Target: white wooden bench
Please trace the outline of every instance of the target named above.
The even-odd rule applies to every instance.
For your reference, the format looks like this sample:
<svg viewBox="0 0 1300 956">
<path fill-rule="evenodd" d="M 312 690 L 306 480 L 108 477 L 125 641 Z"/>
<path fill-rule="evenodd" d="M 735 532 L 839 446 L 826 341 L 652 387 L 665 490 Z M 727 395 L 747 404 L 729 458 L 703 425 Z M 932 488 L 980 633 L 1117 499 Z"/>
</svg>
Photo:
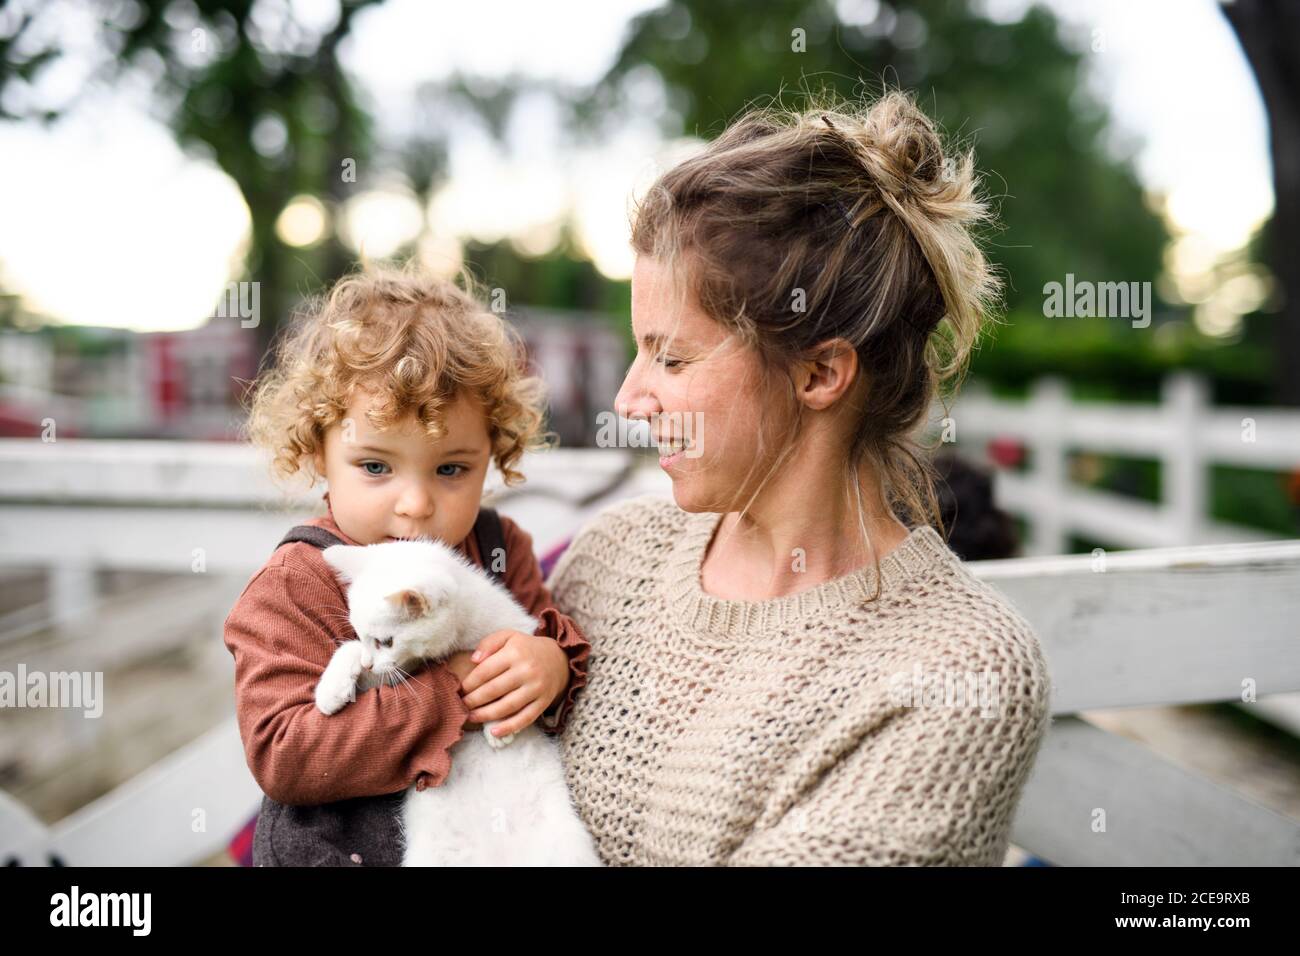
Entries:
<svg viewBox="0 0 1300 956">
<path fill-rule="evenodd" d="M 1295 706 L 1286 696 L 1300 690 L 1300 541 L 1165 549 L 975 563 L 971 568 L 1012 600 L 1039 633 L 1052 676 L 1054 721 L 1025 792 L 1014 824 L 1014 843 L 1057 865 L 1300 865 L 1300 822 L 1266 809 L 1226 787 L 1170 763 L 1141 744 L 1098 728 L 1071 714 L 1110 708 L 1239 701 L 1242 708 Z M 1259 703 L 1242 702 L 1243 693 L 1252 687 Z"/>
</svg>

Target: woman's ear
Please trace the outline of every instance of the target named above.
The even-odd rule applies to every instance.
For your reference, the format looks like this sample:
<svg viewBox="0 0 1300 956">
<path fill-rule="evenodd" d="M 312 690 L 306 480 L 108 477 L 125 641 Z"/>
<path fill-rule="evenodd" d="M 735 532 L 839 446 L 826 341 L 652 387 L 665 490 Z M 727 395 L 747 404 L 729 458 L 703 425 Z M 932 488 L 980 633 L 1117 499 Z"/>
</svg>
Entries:
<svg viewBox="0 0 1300 956">
<path fill-rule="evenodd" d="M 857 354 L 851 343 L 840 337 L 816 344 L 806 358 L 796 363 L 794 379 L 799 400 L 813 410 L 824 410 L 840 400 L 851 388 L 858 377 L 859 367 Z"/>
</svg>

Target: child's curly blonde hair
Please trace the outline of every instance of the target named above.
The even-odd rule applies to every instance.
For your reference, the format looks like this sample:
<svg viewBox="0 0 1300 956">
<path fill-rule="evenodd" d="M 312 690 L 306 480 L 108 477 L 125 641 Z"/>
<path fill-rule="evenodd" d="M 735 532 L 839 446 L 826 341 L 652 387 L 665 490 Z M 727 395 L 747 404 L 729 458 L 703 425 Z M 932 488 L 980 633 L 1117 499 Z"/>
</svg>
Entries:
<svg viewBox="0 0 1300 956">
<path fill-rule="evenodd" d="M 343 419 L 358 387 L 378 396 L 366 420 L 382 431 L 413 411 L 433 442 L 445 435 L 441 411 L 463 394 L 479 399 L 486 411 L 492 456 L 508 487 L 524 482 L 524 475 L 514 467 L 527 449 L 549 446 L 553 433 L 544 431 L 546 392 L 542 379 L 528 374 L 526 352 L 518 332 L 479 302 L 471 276 L 462 272 L 464 287 L 426 272 L 413 259 L 401 266 L 369 262 L 338 281 L 328 293 L 307 302 L 276 349 L 273 366 L 258 377 L 242 434 L 253 444 L 270 452 L 273 477 L 287 479 L 302 471 L 318 481 L 313 456 L 323 452 L 325 431 Z"/>
</svg>

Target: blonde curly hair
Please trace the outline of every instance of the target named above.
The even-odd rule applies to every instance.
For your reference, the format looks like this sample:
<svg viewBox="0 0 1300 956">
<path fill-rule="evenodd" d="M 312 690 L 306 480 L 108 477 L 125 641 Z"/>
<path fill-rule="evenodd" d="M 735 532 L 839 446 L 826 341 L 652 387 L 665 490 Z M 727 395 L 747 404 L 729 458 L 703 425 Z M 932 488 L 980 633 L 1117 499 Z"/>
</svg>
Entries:
<svg viewBox="0 0 1300 956">
<path fill-rule="evenodd" d="M 492 458 L 509 487 L 523 483 L 524 475 L 515 467 L 525 451 L 549 446 L 554 433 L 544 431 L 546 389 L 542 379 L 528 374 L 526 351 L 517 330 L 481 304 L 472 277 L 462 271 L 461 284 L 432 275 L 411 260 L 399 266 L 368 261 L 300 309 L 276 350 L 271 368 L 259 375 L 241 434 L 254 445 L 270 452 L 273 478 L 288 479 L 301 472 L 320 480 L 313 458 L 323 452 L 326 430 L 343 419 L 358 388 L 378 396 L 366 420 L 382 431 L 413 411 L 433 442 L 444 437 L 443 409 L 463 394 L 479 399 L 486 411 Z"/>
</svg>

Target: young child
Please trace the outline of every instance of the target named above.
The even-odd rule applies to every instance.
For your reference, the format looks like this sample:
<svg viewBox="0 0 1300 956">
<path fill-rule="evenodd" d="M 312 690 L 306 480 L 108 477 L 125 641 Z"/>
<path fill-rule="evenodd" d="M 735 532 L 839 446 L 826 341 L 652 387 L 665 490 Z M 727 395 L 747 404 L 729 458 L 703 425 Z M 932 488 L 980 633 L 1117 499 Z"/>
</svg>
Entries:
<svg viewBox="0 0 1300 956">
<path fill-rule="evenodd" d="M 346 591 L 311 542 L 283 543 L 250 580 L 225 622 L 224 642 L 234 657 L 237 718 L 248 764 L 264 795 L 253 840 L 253 865 L 399 865 L 401 857 L 399 810 L 406 787 L 440 786 L 451 771 L 451 749 L 468 730 L 499 719 L 498 736 L 520 730 L 541 717 L 544 732 L 561 733 L 577 692 L 585 683 L 589 644 L 574 622 L 554 607 L 526 531 L 502 515 L 505 550 L 504 585 L 540 624 L 534 635 L 504 630 L 485 637 L 475 650 L 414 671 L 406 683 L 359 692 L 355 701 L 330 717 L 317 710 L 313 689 L 339 643 L 357 638 L 347 620 Z M 278 363 L 257 382 L 246 430 L 249 440 L 271 453 L 274 474 L 286 478 L 300 471 L 326 482 L 327 515 L 306 521 L 355 546 L 426 534 L 457 548 L 479 567 L 500 567 L 500 555 L 480 555 L 474 530 L 489 462 L 494 460 L 509 486 L 524 480 L 515 467 L 526 449 L 543 443 L 543 384 L 526 373 L 517 333 L 453 283 L 424 275 L 414 268 L 371 267 L 345 277 L 295 325 L 278 350 Z"/>
</svg>

